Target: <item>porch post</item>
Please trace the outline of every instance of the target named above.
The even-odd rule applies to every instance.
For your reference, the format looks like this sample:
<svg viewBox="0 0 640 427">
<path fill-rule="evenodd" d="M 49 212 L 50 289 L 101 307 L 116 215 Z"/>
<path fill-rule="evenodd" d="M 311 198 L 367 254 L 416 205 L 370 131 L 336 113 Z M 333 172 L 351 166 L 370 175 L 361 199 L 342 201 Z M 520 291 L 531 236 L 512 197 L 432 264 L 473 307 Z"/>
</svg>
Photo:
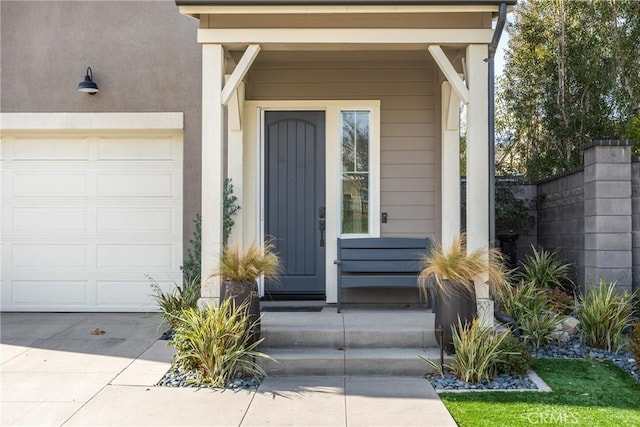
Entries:
<svg viewBox="0 0 640 427">
<path fill-rule="evenodd" d="M 221 44 L 202 44 L 202 188 L 201 192 L 202 202 L 202 235 L 201 260 L 202 264 L 201 297 L 199 304 L 216 303 L 220 294 L 220 278 L 211 275 L 218 269 L 220 255 L 222 248 L 223 200 L 223 163 L 224 113 L 221 98 L 224 75 L 224 51 Z"/>
<path fill-rule="evenodd" d="M 451 85 L 448 81 L 444 81 L 441 86 L 441 122 L 442 136 L 441 159 L 441 240 L 443 247 L 449 246 L 453 240 L 454 236 L 460 232 L 460 138 L 459 132 L 460 120 L 459 112 L 460 106 L 460 100 L 458 96 L 452 89 Z"/>
<path fill-rule="evenodd" d="M 244 82 L 240 82 L 237 88 L 231 98 L 228 105 L 228 109 L 227 164 L 227 175 L 231 180 L 233 187 L 234 194 L 241 209 L 244 207 L 243 198 L 243 173 L 244 169 L 243 146 L 243 127 L 242 114 L 244 106 L 245 94 Z M 241 247 L 243 246 L 244 233 L 243 218 L 241 211 L 234 217 L 235 223 L 228 241 L 233 242 Z"/>
<path fill-rule="evenodd" d="M 466 49 L 467 81 L 469 89 L 469 103 L 467 109 L 467 181 L 466 202 L 467 248 L 469 252 L 478 249 L 487 249 L 489 245 L 489 188 L 488 184 L 489 174 L 488 119 L 487 103 L 488 95 L 488 66 L 485 60 L 488 55 L 487 45 L 471 44 Z M 493 303 L 489 296 L 488 277 L 484 276 L 474 280 L 476 292 L 478 315 L 482 323 L 486 325 L 493 325 Z"/>
</svg>

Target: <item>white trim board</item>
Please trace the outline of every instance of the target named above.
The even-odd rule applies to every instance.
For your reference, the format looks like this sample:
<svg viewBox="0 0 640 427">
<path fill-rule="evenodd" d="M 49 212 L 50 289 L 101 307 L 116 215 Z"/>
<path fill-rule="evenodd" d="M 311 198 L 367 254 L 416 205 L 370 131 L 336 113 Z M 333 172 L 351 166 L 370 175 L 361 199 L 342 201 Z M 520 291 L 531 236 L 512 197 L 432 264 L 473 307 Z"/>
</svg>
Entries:
<svg viewBox="0 0 640 427">
<path fill-rule="evenodd" d="M 142 113 L 127 112 L 123 113 L 0 113 L 0 129 L 3 133 L 8 131 L 73 130 L 145 130 L 149 129 L 166 130 L 182 130 L 184 122 L 183 112 L 158 112 Z"/>
<path fill-rule="evenodd" d="M 326 177 L 325 204 L 327 212 L 326 227 L 326 302 L 331 303 L 337 302 L 337 270 L 333 262 L 337 256 L 337 244 L 340 210 L 340 183 L 338 166 L 340 165 L 340 124 L 339 111 L 344 110 L 370 110 L 372 115 L 371 120 L 372 127 L 370 131 L 371 143 L 370 173 L 372 178 L 370 200 L 370 237 L 380 237 L 380 100 L 337 101 L 333 100 L 315 101 L 245 101 L 244 110 L 244 120 L 248 125 L 244 137 L 244 206 L 242 210 L 243 220 L 243 243 L 248 244 L 263 236 L 263 137 L 264 133 L 262 116 L 264 111 L 273 110 L 286 111 L 305 110 L 325 111 L 326 142 L 325 147 Z"/>
</svg>

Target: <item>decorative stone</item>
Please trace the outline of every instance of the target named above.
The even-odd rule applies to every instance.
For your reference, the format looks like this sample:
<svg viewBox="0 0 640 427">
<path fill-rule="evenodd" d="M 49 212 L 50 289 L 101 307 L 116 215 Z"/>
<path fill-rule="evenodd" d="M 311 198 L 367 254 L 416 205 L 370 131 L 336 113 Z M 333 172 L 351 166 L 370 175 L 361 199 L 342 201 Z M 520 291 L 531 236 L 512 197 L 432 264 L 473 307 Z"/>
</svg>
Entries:
<svg viewBox="0 0 640 427">
<path fill-rule="evenodd" d="M 562 330 L 570 335 L 576 334 L 580 325 L 580 321 L 577 319 L 573 317 L 569 316 L 561 323 Z"/>
<path fill-rule="evenodd" d="M 551 337 L 555 340 L 559 342 L 565 343 L 570 341 L 570 336 L 567 332 L 563 331 L 556 331 L 551 333 Z"/>
</svg>

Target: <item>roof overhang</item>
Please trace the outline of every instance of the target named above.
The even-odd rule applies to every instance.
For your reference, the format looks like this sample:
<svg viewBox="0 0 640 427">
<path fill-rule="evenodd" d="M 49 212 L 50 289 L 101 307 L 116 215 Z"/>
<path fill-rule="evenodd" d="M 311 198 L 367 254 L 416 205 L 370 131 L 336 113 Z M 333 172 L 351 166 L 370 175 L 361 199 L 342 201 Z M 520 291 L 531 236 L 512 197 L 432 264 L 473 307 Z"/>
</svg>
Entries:
<svg viewBox="0 0 640 427">
<path fill-rule="evenodd" d="M 288 14 L 367 13 L 420 13 L 459 12 L 488 12 L 497 13 L 500 4 L 504 3 L 510 8 L 516 4 L 516 0 L 374 0 L 234 0 L 175 0 L 182 14 L 196 18 L 208 14 Z"/>
</svg>

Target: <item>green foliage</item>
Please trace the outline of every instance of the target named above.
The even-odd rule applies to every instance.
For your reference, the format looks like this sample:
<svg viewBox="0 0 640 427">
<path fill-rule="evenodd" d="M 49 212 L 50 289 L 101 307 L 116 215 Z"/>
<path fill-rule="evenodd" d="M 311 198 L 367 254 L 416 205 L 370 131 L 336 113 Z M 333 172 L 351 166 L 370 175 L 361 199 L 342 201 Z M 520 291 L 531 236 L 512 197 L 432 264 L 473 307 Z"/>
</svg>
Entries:
<svg viewBox="0 0 640 427">
<path fill-rule="evenodd" d="M 500 358 L 496 363 L 496 369 L 498 373 L 503 373 L 515 376 L 524 376 L 531 367 L 531 354 L 528 346 L 512 336 L 508 336 L 502 343 L 500 347 L 502 354 Z"/>
<path fill-rule="evenodd" d="M 549 343 L 553 338 L 553 332 L 555 332 L 558 324 L 562 322 L 562 317 L 549 309 L 549 303 L 546 290 L 539 288 L 533 281 L 528 282 L 522 282 L 516 286 L 506 288 L 500 295 L 501 309 L 507 314 L 515 319 L 522 333 L 525 341 L 539 347 Z"/>
<path fill-rule="evenodd" d="M 630 350 L 637 364 L 640 365 L 640 321 L 633 324 L 630 340 Z"/>
<path fill-rule="evenodd" d="M 201 278 L 201 248 L 202 226 L 201 215 L 197 214 L 193 221 L 194 227 L 194 232 L 193 237 L 190 241 L 190 246 L 182 267 L 184 282 L 190 283 L 196 278 Z"/>
<path fill-rule="evenodd" d="M 528 214 L 527 205 L 525 201 L 516 197 L 514 193 L 515 186 L 503 182 L 497 181 L 495 187 L 495 216 L 496 230 L 499 232 L 521 232 L 527 230 L 533 223 L 533 217 Z"/>
<path fill-rule="evenodd" d="M 229 177 L 224 180 L 223 195 L 223 240 L 225 244 L 227 243 L 235 222 L 234 218 L 240 209 L 240 207 L 237 202 L 237 198 L 233 193 L 234 191 L 232 181 Z"/>
<path fill-rule="evenodd" d="M 194 232 L 193 237 L 190 241 L 190 246 L 182 267 L 183 275 L 185 282 L 191 282 L 197 277 L 201 277 L 201 256 L 202 234 L 202 219 L 200 214 L 197 213 L 193 221 L 194 227 Z M 241 207 L 237 204 L 237 198 L 233 193 L 233 185 L 230 178 L 226 178 L 224 182 L 223 195 L 224 202 L 223 205 L 223 234 L 224 244 L 228 241 L 232 229 L 235 224 L 235 216 Z"/>
<path fill-rule="evenodd" d="M 174 337 L 170 344 L 176 348 L 175 363 L 186 370 L 196 370 L 199 381 L 217 387 L 224 387 L 239 371 L 242 375 L 260 378 L 266 377 L 266 373 L 256 360 L 260 358 L 272 359 L 265 354 L 256 350 L 262 339 L 250 344 L 250 329 L 252 325 L 248 320 L 247 311 L 243 306 L 237 307 L 230 300 L 226 300 L 217 307 L 209 306 L 201 310 L 190 308 L 182 311 L 176 315 L 176 326 L 174 330 Z"/>
<path fill-rule="evenodd" d="M 602 278 L 599 285 L 589 288 L 581 300 L 578 309 L 578 319 L 580 323 L 580 332 L 583 340 L 588 346 L 604 349 L 608 351 L 617 351 L 621 346 L 621 340 L 624 329 L 631 324 L 633 317 L 633 303 L 634 294 L 629 294 L 626 290 L 618 294 L 615 282 L 607 284 Z"/>
<path fill-rule="evenodd" d="M 560 259 L 557 251 L 550 252 L 542 248 L 537 249 L 532 245 L 533 255 L 528 255 L 522 263 L 522 272 L 517 275 L 519 279 L 528 283 L 533 283 L 536 287 L 541 288 L 561 287 L 567 284 L 572 284 L 571 275 L 572 264 L 562 263 Z"/>
<path fill-rule="evenodd" d="M 640 426 L 640 384 L 611 362 L 579 359 L 534 359 L 533 368 L 551 388 L 552 392 L 524 392 L 516 393 L 494 392 L 472 393 L 441 393 L 440 397 L 458 425 L 468 427 L 507 426 L 511 427 L 552 426 L 584 426 L 593 427 Z"/>
<path fill-rule="evenodd" d="M 472 323 L 463 325 L 460 319 L 457 326 L 452 326 L 452 334 L 455 351 L 452 363 L 447 367 L 461 380 L 472 383 L 478 383 L 484 380 L 491 380 L 496 372 L 496 363 L 503 355 L 502 344 L 510 335 L 510 331 L 496 332 L 492 328 L 482 326 L 476 317 Z"/>
<path fill-rule="evenodd" d="M 496 123 L 498 134 L 497 140 L 504 154 L 500 160 L 499 169 L 507 173 L 522 173 L 528 180 L 533 181 L 576 168 L 582 164 L 581 146 L 593 139 L 614 139 L 622 137 L 630 117 L 636 114 L 637 102 L 640 92 L 640 63 L 637 59 L 638 41 L 640 37 L 640 3 L 636 0 L 586 1 L 530 0 L 520 2 L 514 7 L 513 20 L 507 27 L 510 37 L 506 58 L 504 77 L 498 80 Z"/>
<path fill-rule="evenodd" d="M 157 281 L 153 277 L 147 276 L 151 282 L 151 286 L 153 292 L 152 296 L 162 311 L 163 317 L 170 325 L 173 329 L 176 325 L 176 315 L 183 310 L 196 307 L 200 294 L 201 289 L 200 284 L 200 279 L 197 275 L 189 281 L 185 281 L 184 285 L 180 286 L 174 282 L 174 289 L 170 292 L 164 292 Z"/>
<path fill-rule="evenodd" d="M 624 138 L 633 141 L 632 152 L 634 156 L 640 156 L 640 112 L 634 116 L 630 118 L 627 128 L 624 134 Z"/>
<path fill-rule="evenodd" d="M 558 325 L 562 322 L 563 318 L 550 311 L 544 310 L 537 312 L 532 312 L 527 316 L 525 316 L 519 326 L 523 334 L 524 341 L 537 347 L 541 347 L 547 344 L 553 340 L 554 333 L 557 329 Z"/>
</svg>

